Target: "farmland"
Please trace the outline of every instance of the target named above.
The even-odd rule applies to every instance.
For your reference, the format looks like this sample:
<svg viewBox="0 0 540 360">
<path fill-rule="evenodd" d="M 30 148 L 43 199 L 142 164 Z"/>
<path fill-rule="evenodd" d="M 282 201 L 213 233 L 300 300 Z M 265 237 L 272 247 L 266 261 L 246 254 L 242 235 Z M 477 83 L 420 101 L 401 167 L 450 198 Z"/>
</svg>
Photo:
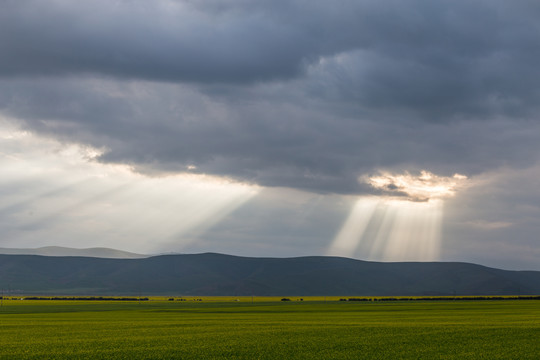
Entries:
<svg viewBox="0 0 540 360">
<path fill-rule="evenodd" d="M 423 359 L 536 359 L 540 350 L 540 301 L 399 301 L 341 302 L 336 298 L 307 298 L 300 302 L 296 297 L 284 303 L 278 298 L 187 298 L 182 301 L 170 301 L 166 298 L 151 298 L 147 301 L 96 301 L 4 300 L 0 309 L 0 359 L 37 359 L 45 358 L 96 359 L 287 359 L 391 359 L 400 358 Z"/>
</svg>

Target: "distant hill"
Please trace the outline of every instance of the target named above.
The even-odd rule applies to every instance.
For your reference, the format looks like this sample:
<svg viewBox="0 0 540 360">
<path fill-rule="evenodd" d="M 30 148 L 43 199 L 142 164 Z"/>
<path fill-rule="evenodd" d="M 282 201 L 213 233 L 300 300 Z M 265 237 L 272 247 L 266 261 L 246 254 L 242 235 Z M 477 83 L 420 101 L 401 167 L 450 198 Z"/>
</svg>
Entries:
<svg viewBox="0 0 540 360">
<path fill-rule="evenodd" d="M 166 255 L 135 259 L 111 259 L 84 257 L 54 257 L 30 255 L 0 255 L 0 287 L 24 294 L 89 295 L 224 295 L 308 296 L 313 295 L 371 296 L 469 295 L 540 295 L 540 271 L 507 271 L 466 263 L 434 262 L 425 263 L 415 262 L 386 263 L 372 262 L 336 257 L 259 258 L 241 257 L 210 253 L 191 255 Z"/>
<path fill-rule="evenodd" d="M 109 248 L 99 247 L 81 249 L 55 246 L 46 246 L 48 247 L 32 248 L 0 248 L 0 254 L 19 255 L 32 255 L 55 256 L 79 256 L 88 257 L 111 258 L 139 258 L 148 257 L 148 255 L 143 255 Z"/>
</svg>

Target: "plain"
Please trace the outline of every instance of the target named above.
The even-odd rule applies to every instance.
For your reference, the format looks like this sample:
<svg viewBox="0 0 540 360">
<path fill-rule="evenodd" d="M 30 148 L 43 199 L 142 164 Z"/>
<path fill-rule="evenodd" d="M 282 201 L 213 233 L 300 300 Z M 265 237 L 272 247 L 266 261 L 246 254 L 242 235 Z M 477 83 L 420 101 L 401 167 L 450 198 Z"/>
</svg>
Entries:
<svg viewBox="0 0 540 360">
<path fill-rule="evenodd" d="M 476 301 L 397 301 L 369 302 L 317 301 L 312 298 L 283 302 L 278 299 L 257 299 L 252 303 L 250 298 L 233 299 L 221 298 L 190 298 L 183 301 L 152 298 L 143 302 L 88 301 L 4 300 L 0 310 L 0 358 L 7 359 L 298 359 L 537 359 L 540 352 L 540 300 Z"/>
</svg>

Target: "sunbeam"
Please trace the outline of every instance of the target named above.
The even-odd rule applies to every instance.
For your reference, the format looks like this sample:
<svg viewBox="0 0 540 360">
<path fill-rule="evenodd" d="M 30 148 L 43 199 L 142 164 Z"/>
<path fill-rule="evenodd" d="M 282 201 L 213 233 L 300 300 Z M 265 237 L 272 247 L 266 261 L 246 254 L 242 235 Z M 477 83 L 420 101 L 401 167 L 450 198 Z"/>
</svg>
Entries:
<svg viewBox="0 0 540 360">
<path fill-rule="evenodd" d="M 391 202 L 389 206 L 395 208 L 395 216 L 392 222 L 383 252 L 379 255 L 382 260 L 395 261 L 404 260 L 434 260 L 438 259 L 441 233 L 440 229 L 442 214 L 442 200 L 433 200 L 425 203 L 418 203 L 402 201 Z"/>
<path fill-rule="evenodd" d="M 148 177 L 135 172 L 127 166 L 103 164 L 94 160 L 99 151 L 74 144 L 67 145 L 28 133 L 0 127 L 0 165 L 4 172 L 0 180 L 3 197 L 0 206 L 0 224 L 4 230 L 4 245 L 24 246 L 29 243 L 35 246 L 58 245 L 62 246 L 91 247 L 99 246 L 123 248 L 138 252 L 178 251 L 257 193 L 258 187 L 221 178 L 194 174 L 180 174 L 161 177 Z"/>
<path fill-rule="evenodd" d="M 394 261 L 421 261 L 438 260 L 441 243 L 441 228 L 443 213 L 444 199 L 453 196 L 462 182 L 466 180 L 465 176 L 457 174 L 451 177 L 441 177 L 423 170 L 418 177 L 407 173 L 403 175 L 393 175 L 388 173 L 378 176 L 369 178 L 368 182 L 375 188 L 384 192 L 381 196 L 362 197 L 357 200 L 350 213 L 328 248 L 327 255 L 356 256 L 371 260 Z"/>
<path fill-rule="evenodd" d="M 328 255 L 334 255 L 353 256 L 356 251 L 363 236 L 367 228 L 380 201 L 374 197 L 372 198 L 362 198 L 356 202 L 347 219 L 339 232 L 334 239 L 328 251 Z"/>
</svg>

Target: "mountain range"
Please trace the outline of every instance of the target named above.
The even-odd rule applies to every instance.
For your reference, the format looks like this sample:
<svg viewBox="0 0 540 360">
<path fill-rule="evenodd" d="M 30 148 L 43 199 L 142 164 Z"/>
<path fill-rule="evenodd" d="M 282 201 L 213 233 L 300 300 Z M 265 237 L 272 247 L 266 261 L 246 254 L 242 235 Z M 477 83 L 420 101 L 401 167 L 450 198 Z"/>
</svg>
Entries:
<svg viewBox="0 0 540 360">
<path fill-rule="evenodd" d="M 317 295 L 358 296 L 425 296 L 450 295 L 540 295 L 540 271 L 508 271 L 469 263 L 451 262 L 372 262 L 339 257 L 315 256 L 288 258 L 266 258 L 244 257 L 212 253 L 149 256 L 141 258 L 105 258 L 81 256 L 0 255 L 0 288 L 11 293 L 25 294 L 84 295 L 169 295 L 173 296 L 192 295 L 213 295 L 304 296 Z"/>
</svg>

